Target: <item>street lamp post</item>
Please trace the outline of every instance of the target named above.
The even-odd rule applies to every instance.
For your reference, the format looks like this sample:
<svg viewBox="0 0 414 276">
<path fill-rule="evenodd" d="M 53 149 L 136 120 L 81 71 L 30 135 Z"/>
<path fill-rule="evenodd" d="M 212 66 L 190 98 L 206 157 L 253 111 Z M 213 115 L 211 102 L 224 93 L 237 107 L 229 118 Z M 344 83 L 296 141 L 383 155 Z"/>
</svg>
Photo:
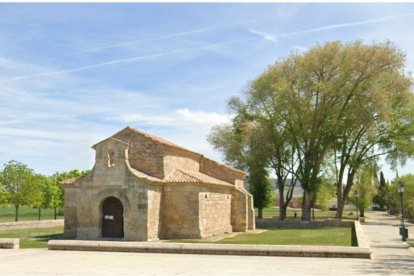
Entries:
<svg viewBox="0 0 414 276">
<path fill-rule="evenodd" d="M 356 209 L 357 215 L 357 221 L 359 221 L 359 210 L 358 203 L 359 195 L 358 191 L 355 191 L 354 193 L 356 205 L 356 207 L 357 211 Z"/>
<path fill-rule="evenodd" d="M 402 237 L 402 241 L 406 241 L 406 240 L 408 237 L 408 229 L 405 228 L 404 221 L 404 209 L 403 200 L 403 196 L 405 189 L 405 187 L 401 180 L 399 182 L 397 188 L 398 193 L 400 194 L 401 206 L 401 221 L 400 234 Z"/>
</svg>

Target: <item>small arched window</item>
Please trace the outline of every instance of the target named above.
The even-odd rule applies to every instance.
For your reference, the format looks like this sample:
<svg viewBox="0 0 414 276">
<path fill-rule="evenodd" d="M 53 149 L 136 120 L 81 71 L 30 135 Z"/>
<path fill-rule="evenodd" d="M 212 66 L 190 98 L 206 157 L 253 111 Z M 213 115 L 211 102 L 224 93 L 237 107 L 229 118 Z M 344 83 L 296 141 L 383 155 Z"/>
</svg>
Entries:
<svg viewBox="0 0 414 276">
<path fill-rule="evenodd" d="M 113 167 L 115 166 L 114 161 L 114 151 L 111 149 L 109 149 L 107 154 L 108 162 L 108 167 Z"/>
</svg>

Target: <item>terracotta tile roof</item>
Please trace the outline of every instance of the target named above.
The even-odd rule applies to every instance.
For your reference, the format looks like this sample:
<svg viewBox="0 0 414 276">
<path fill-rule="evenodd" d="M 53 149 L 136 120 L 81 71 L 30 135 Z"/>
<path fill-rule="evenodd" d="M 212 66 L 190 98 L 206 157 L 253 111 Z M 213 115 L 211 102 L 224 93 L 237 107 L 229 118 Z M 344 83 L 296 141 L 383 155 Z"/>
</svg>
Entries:
<svg viewBox="0 0 414 276">
<path fill-rule="evenodd" d="M 148 175 L 135 169 L 131 167 L 129 167 L 130 171 L 135 175 L 140 178 L 144 178 L 154 182 L 162 182 L 162 180 L 158 178 Z"/>
<path fill-rule="evenodd" d="M 233 186 L 233 185 L 229 183 L 209 176 L 199 172 L 191 171 L 187 171 L 180 169 L 176 169 L 168 175 L 163 181 L 163 182 L 172 183 L 176 182 L 185 183 L 205 183 L 223 185 L 229 186 Z"/>
<path fill-rule="evenodd" d="M 125 142 L 115 138 L 111 136 L 112 137 L 109 137 L 93 145 L 92 148 L 94 148 L 99 144 L 108 140 L 112 140 L 117 142 L 120 143 L 127 145 L 129 144 Z"/>
</svg>

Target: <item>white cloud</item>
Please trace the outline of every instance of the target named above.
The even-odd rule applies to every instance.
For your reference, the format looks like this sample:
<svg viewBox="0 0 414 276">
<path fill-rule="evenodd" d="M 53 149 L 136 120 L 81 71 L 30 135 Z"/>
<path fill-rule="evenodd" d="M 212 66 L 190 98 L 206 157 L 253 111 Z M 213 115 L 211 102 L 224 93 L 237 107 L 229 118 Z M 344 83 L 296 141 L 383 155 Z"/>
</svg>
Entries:
<svg viewBox="0 0 414 276">
<path fill-rule="evenodd" d="M 214 112 L 196 111 L 191 110 L 187 108 L 176 109 L 173 113 L 168 113 L 161 115 L 146 115 L 134 113 L 130 114 L 125 114 L 120 116 L 108 118 L 110 120 L 117 120 L 128 123 L 138 123 L 153 126 L 159 126 L 181 128 L 193 127 L 204 128 L 209 128 L 216 124 L 220 124 L 229 123 L 231 119 L 231 115 L 219 114 Z"/>
<path fill-rule="evenodd" d="M 230 122 L 231 116 L 228 115 L 218 114 L 214 112 L 194 111 L 192 111 L 187 108 L 182 108 L 184 109 L 178 109 L 175 113 L 181 117 L 181 118 L 193 123 L 200 124 L 209 124 L 207 125 L 216 124 L 221 124 Z"/>
<path fill-rule="evenodd" d="M 143 91 L 130 89 L 115 88 L 107 84 L 70 74 L 62 74 L 58 77 L 44 78 L 40 81 L 29 79 L 0 83 L 0 143 L 8 147 L 0 147 L 0 164 L 12 159 L 25 163 L 39 172 L 50 174 L 56 171 L 75 169 L 90 169 L 93 165 L 94 153 L 90 146 L 114 133 L 129 124 L 211 157 L 217 157 L 205 139 L 213 125 L 228 122 L 231 116 L 195 108 L 180 108 L 174 107 L 181 101 L 182 106 L 194 101 L 176 95 L 182 95 L 183 88 L 189 97 L 196 95 L 212 98 L 209 87 L 173 85 L 158 87 L 157 91 Z M 49 68 L 3 59 L 2 66 L 6 72 L 11 67 L 16 74 L 32 73 L 34 71 L 54 71 Z M 227 86 L 213 88 L 214 91 L 233 90 Z M 26 68 L 33 68 L 29 72 Z M 166 90 L 170 94 L 163 94 Z"/>
</svg>

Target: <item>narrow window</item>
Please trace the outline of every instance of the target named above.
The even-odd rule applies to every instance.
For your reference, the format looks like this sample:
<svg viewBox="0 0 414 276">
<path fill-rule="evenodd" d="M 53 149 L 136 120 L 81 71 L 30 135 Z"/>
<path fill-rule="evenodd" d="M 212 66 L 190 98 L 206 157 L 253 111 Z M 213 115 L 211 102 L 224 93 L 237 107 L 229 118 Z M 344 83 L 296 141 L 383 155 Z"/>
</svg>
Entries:
<svg viewBox="0 0 414 276">
<path fill-rule="evenodd" d="M 114 151 L 111 149 L 109 149 L 108 152 L 107 157 L 108 155 L 108 167 L 113 167 L 115 166 L 114 161 Z"/>
</svg>

